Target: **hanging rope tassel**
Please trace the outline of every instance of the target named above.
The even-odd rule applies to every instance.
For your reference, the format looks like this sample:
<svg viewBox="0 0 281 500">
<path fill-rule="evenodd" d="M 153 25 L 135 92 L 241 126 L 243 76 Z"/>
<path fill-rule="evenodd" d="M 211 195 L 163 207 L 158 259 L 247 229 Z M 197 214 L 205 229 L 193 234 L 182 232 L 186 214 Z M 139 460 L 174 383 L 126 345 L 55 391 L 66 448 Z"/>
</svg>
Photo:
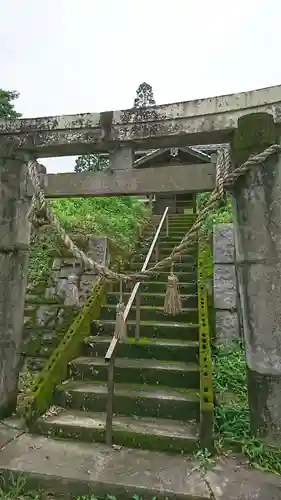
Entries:
<svg viewBox="0 0 281 500">
<path fill-rule="evenodd" d="M 127 341 L 127 326 L 125 320 L 124 322 L 124 317 L 125 305 L 123 301 L 123 291 L 122 280 L 120 280 L 120 293 L 119 302 L 116 307 L 116 318 L 115 323 L 114 336 L 119 338 L 121 342 L 123 342 Z"/>
<path fill-rule="evenodd" d="M 164 314 L 175 315 L 181 312 L 182 306 L 178 280 L 177 276 L 173 273 L 173 264 L 171 268 L 171 273 L 168 277 L 167 287 L 164 306 Z"/>
</svg>

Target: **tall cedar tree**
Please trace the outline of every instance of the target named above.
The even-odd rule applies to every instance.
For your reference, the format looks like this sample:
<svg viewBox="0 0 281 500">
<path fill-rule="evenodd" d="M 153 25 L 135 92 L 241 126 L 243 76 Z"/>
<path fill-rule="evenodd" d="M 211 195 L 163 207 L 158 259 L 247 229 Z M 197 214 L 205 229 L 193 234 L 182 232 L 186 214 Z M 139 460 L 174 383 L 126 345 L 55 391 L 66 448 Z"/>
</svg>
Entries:
<svg viewBox="0 0 281 500">
<path fill-rule="evenodd" d="M 86 154 L 78 157 L 75 162 L 75 172 L 92 171 L 96 171 L 94 172 L 105 170 L 108 166 L 108 160 L 101 156 L 97 154 Z M 156 104 L 153 94 L 152 86 L 144 82 L 140 84 L 136 92 L 136 96 L 134 100 L 134 108 L 146 108 L 152 106 Z"/>
</svg>

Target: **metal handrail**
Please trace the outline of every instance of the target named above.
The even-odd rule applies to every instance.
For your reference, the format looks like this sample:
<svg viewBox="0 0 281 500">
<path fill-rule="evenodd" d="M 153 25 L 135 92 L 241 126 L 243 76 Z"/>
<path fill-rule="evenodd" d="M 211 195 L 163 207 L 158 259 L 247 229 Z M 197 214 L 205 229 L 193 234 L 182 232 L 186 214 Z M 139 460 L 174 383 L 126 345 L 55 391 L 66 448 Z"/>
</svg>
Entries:
<svg viewBox="0 0 281 500">
<path fill-rule="evenodd" d="M 200 375 L 200 445 L 201 449 L 206 449 L 213 454 L 214 448 L 214 436 L 213 432 L 214 416 L 213 396 L 212 375 L 211 339 L 210 328 L 208 314 L 208 296 L 206 283 L 203 282 L 201 244 L 199 240 L 197 274 L 198 292 L 198 305 L 199 327 L 199 353 Z"/>
<path fill-rule="evenodd" d="M 169 208 L 170 207 L 166 207 L 166 208 L 159 224 L 152 242 L 148 252 L 144 263 L 141 269 L 141 273 L 146 270 L 153 251 L 155 247 L 161 230 L 167 215 Z M 139 288 L 141 282 L 137 282 L 134 287 L 131 294 L 125 309 L 123 319 L 126 322 L 134 300 Z M 105 358 L 105 362 L 109 362 L 114 352 L 119 340 L 117 337 L 113 337 L 110 345 L 106 353 Z"/>
<path fill-rule="evenodd" d="M 106 421 L 106 442 L 110 447 L 112 444 L 112 426 L 113 406 L 114 384 L 114 358 L 115 350 L 119 341 L 119 338 L 114 336 L 112 339 L 105 356 L 105 362 L 108 363 L 108 399 Z M 123 317 L 124 322 L 126 322 L 135 298 L 137 294 L 138 299 L 136 310 L 136 340 L 139 340 L 140 317 L 140 297 L 138 293 L 139 287 L 141 282 L 140 281 L 135 284 L 126 306 Z M 166 207 L 158 226 L 141 270 L 141 272 L 145 271 L 155 248 L 162 228 L 166 219 L 166 233 L 168 236 L 168 221 L 167 214 L 170 207 Z M 157 248 L 156 250 L 158 255 Z"/>
</svg>

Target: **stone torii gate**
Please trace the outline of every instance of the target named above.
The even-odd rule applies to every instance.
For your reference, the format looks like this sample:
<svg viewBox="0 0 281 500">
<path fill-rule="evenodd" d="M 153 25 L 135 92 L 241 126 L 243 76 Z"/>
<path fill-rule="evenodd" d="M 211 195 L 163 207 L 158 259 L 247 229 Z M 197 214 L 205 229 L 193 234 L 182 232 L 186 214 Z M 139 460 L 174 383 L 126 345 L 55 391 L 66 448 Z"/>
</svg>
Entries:
<svg viewBox="0 0 281 500">
<path fill-rule="evenodd" d="M 180 165 L 174 168 L 167 166 L 146 169 L 134 168 L 134 151 L 138 149 L 169 148 L 196 144 L 231 143 L 234 165 L 242 164 L 252 153 L 257 153 L 274 143 L 280 143 L 281 105 L 281 85 L 255 91 L 153 107 L 145 110 L 135 109 L 76 115 L 0 121 L 0 416 L 8 415 L 15 409 L 22 338 L 24 304 L 30 231 L 27 213 L 32 190 L 27 177 L 26 159 L 31 158 L 49 157 L 96 152 L 110 152 L 111 166 L 109 172 L 45 175 L 44 182 L 47 197 L 91 196 L 158 193 L 212 190 L 215 186 L 215 166 L 212 162 L 193 165 Z M 269 443 L 281 444 L 281 176 L 281 155 L 273 155 L 263 167 L 254 169 L 239 179 L 233 190 L 236 236 L 238 277 L 242 308 L 252 429 L 259 435 L 264 435 Z"/>
</svg>

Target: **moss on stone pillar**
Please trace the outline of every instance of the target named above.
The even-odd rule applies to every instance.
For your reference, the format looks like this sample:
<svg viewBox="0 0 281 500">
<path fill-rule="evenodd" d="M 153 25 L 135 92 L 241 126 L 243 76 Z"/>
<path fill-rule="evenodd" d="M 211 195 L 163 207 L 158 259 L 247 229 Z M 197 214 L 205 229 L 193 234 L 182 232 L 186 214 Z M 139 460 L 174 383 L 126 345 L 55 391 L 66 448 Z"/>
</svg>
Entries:
<svg viewBox="0 0 281 500">
<path fill-rule="evenodd" d="M 234 135 L 232 144 L 233 158 L 236 165 L 242 163 L 248 159 L 251 154 L 262 152 L 264 149 L 277 142 L 277 129 L 273 119 L 273 116 L 267 113 L 252 113 L 241 117 L 238 121 L 238 126 Z"/>
<path fill-rule="evenodd" d="M 263 165 L 255 167 L 240 178 L 233 189 L 234 213 L 234 221 L 236 238 L 237 271 L 239 295 L 241 299 L 245 348 L 247 364 L 247 378 L 251 428 L 254 435 L 264 438 L 267 443 L 281 445 L 281 355 L 280 332 L 281 274 L 281 248 L 279 243 L 281 238 L 281 164 L 279 155 L 272 155 Z M 264 113 L 254 113 L 240 118 L 232 143 L 232 151 L 235 167 L 247 160 L 251 154 L 257 154 L 273 144 L 279 143 L 280 135 L 271 115 Z"/>
</svg>

